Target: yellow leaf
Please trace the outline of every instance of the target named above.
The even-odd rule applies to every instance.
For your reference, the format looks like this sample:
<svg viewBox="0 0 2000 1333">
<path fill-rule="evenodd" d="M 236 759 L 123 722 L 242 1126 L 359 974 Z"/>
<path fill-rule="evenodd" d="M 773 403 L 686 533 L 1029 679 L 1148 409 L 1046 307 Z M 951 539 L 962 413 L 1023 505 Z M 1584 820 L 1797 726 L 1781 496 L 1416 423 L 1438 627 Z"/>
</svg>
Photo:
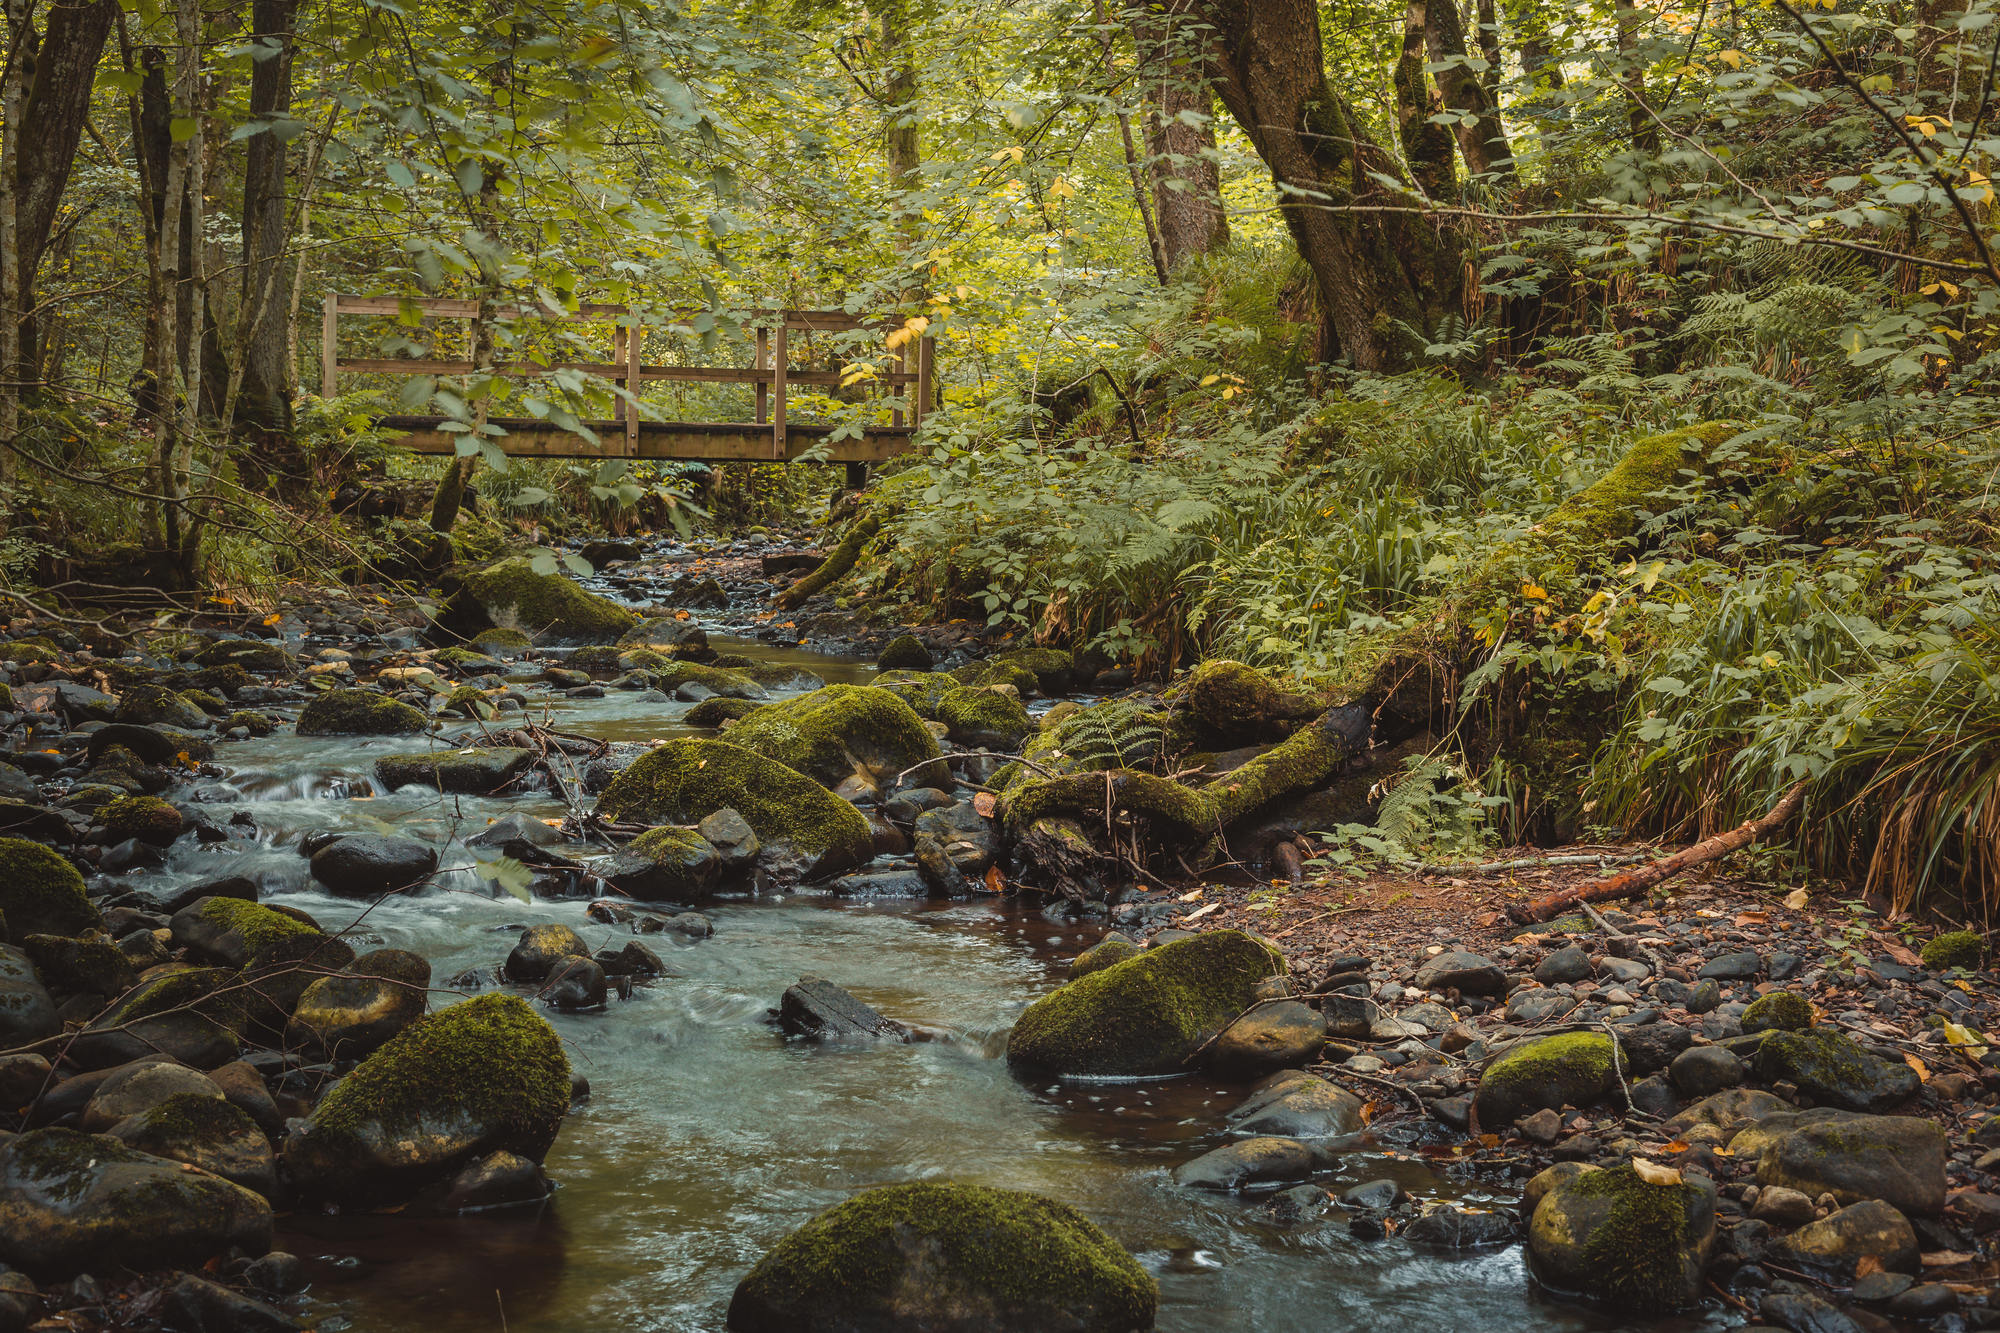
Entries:
<svg viewBox="0 0 2000 1333">
<path fill-rule="evenodd" d="M 1978 1032 L 1953 1022 L 1946 1021 L 1943 1026 L 1943 1031 L 1951 1045 L 1963 1047 L 1968 1055 L 1975 1060 L 1982 1058 L 1986 1052 L 1985 1038 Z"/>
<path fill-rule="evenodd" d="M 1803 910 L 1808 904 L 1808 895 L 1806 891 L 1802 888 L 1795 890 L 1785 898 L 1784 905 L 1791 910 Z"/>
<path fill-rule="evenodd" d="M 1532 600 L 1546 600 L 1548 596 L 1547 590 L 1532 581 L 1523 581 L 1520 595 L 1524 598 Z"/>
<path fill-rule="evenodd" d="M 1717 53 L 1716 59 L 1726 64 L 1732 69 L 1737 69 L 1741 67 L 1745 59 L 1744 53 L 1735 49 L 1727 49 Z"/>
<path fill-rule="evenodd" d="M 1212 373 L 1203 377 L 1199 382 L 1199 387 L 1208 387 L 1217 383 L 1221 378 L 1219 374 Z"/>
<path fill-rule="evenodd" d="M 1078 191 L 1062 177 L 1057 177 L 1052 182 L 1049 188 L 1052 195 L 1058 198 L 1066 199 L 1075 197 Z"/>
<path fill-rule="evenodd" d="M 1639 1157 L 1631 1158 L 1634 1171 L 1643 1182 L 1654 1185 L 1678 1185 L 1684 1182 L 1681 1170 L 1663 1166 Z"/>
</svg>

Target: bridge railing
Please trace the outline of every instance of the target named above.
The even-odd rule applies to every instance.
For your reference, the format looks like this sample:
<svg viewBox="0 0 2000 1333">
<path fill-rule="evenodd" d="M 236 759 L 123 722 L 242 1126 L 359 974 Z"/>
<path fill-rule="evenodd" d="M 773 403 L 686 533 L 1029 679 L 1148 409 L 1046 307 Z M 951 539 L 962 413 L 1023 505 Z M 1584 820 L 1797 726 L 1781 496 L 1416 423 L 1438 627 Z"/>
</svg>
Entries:
<svg viewBox="0 0 2000 1333">
<path fill-rule="evenodd" d="M 625 391 L 616 396 L 611 420 L 584 422 L 600 443 L 541 418 L 488 418 L 507 435 L 498 443 L 507 453 L 526 456 L 787 460 L 816 449 L 827 461 L 874 462 L 907 448 L 933 400 L 934 342 L 928 334 L 892 340 L 893 369 L 858 382 L 889 399 L 890 424 L 847 428 L 792 420 L 792 388 L 842 388 L 846 381 L 842 371 L 805 369 L 792 365 L 794 334 L 840 334 L 875 328 L 887 337 L 904 326 L 901 318 L 815 310 L 753 311 L 742 323 L 754 336 L 754 363 L 748 366 L 685 366 L 644 362 L 648 327 L 629 305 L 584 302 L 574 313 L 534 307 L 502 307 L 502 316 L 558 322 L 611 323 L 608 360 L 523 360 L 494 365 L 495 373 L 512 376 L 540 376 L 567 371 L 598 377 Z M 377 297 L 337 294 L 324 299 L 321 382 L 323 396 L 333 396 L 344 373 L 413 376 L 471 375 L 477 367 L 470 360 L 435 357 L 342 357 L 337 340 L 342 316 L 404 317 L 413 307 L 421 318 L 471 320 L 479 314 L 478 302 L 464 299 Z M 636 408 L 643 385 L 652 382 L 754 385 L 755 421 L 654 421 Z M 454 453 L 464 433 L 449 417 L 390 414 L 380 424 L 404 432 L 401 444 L 419 453 Z M 678 333 L 700 312 L 679 312 L 665 328 Z"/>
</svg>

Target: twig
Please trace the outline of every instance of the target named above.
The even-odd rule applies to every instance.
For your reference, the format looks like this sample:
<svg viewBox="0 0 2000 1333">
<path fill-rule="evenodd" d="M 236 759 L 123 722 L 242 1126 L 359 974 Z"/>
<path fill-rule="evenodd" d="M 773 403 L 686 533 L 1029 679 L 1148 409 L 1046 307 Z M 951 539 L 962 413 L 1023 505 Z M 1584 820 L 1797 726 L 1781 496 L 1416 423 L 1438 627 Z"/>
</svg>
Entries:
<svg viewBox="0 0 2000 1333">
<path fill-rule="evenodd" d="M 1423 873 L 1459 875 L 1489 875 L 1524 869 L 1590 865 L 1602 867 L 1635 863 L 1650 859 L 1651 852 L 1616 854 L 1570 854 L 1530 857 L 1498 862 L 1457 864 L 1426 867 Z"/>
<path fill-rule="evenodd" d="M 1192 1064 L 1211 1046 L 1234 1027 L 1244 1017 L 1262 1007 L 1276 1003 L 1296 1000 L 1298 997 L 1288 996 L 1269 997 L 1255 1001 L 1249 1006 L 1239 1013 L 1181 1062 L 1183 1068 Z"/>
<path fill-rule="evenodd" d="M 1665 968 L 1664 962 L 1653 950 L 1630 935 L 1614 926 L 1591 906 L 1587 903 L 1579 903 L 1582 908 L 1598 926 L 1612 938 L 1625 940 L 1633 947 L 1642 951 L 1653 970 L 1656 978 L 1664 974 Z"/>
</svg>

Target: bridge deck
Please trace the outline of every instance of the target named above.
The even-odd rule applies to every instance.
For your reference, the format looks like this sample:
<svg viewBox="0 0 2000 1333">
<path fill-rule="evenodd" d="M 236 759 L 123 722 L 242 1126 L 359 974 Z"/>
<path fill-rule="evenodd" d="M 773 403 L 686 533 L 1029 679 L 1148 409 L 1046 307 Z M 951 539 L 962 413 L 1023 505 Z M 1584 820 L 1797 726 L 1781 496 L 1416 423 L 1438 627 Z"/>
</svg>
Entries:
<svg viewBox="0 0 2000 1333">
<path fill-rule="evenodd" d="M 618 458 L 724 461 L 790 461 L 823 444 L 823 461 L 876 463 L 907 450 L 914 432 L 910 427 L 869 427 L 860 437 L 828 442 L 834 426 L 787 423 L 784 455 L 777 455 L 771 424 L 640 421 L 629 448 L 625 421 L 597 421 L 585 423 L 600 436 L 600 444 L 535 418 L 491 418 L 491 423 L 509 432 L 499 443 L 509 456 L 544 458 Z M 439 429 L 449 419 L 440 416 L 394 415 L 377 419 L 386 430 L 406 432 L 397 445 L 419 454 L 452 455 L 462 434 Z"/>
</svg>

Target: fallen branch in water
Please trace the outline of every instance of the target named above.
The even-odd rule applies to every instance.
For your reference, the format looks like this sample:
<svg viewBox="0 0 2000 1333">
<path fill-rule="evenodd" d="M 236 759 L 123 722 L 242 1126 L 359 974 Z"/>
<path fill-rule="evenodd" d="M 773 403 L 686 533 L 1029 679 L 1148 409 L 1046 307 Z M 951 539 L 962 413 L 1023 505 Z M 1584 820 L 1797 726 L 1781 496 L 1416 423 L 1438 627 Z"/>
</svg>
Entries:
<svg viewBox="0 0 2000 1333">
<path fill-rule="evenodd" d="M 1807 783 L 1801 782 L 1792 787 L 1770 812 L 1637 870 L 1616 875 L 1508 908 L 1509 917 L 1522 924 L 1547 921 L 1582 903 L 1610 901 L 1638 897 L 1652 887 L 1689 868 L 1711 862 L 1765 838 L 1786 824 L 1803 803 Z"/>
</svg>

